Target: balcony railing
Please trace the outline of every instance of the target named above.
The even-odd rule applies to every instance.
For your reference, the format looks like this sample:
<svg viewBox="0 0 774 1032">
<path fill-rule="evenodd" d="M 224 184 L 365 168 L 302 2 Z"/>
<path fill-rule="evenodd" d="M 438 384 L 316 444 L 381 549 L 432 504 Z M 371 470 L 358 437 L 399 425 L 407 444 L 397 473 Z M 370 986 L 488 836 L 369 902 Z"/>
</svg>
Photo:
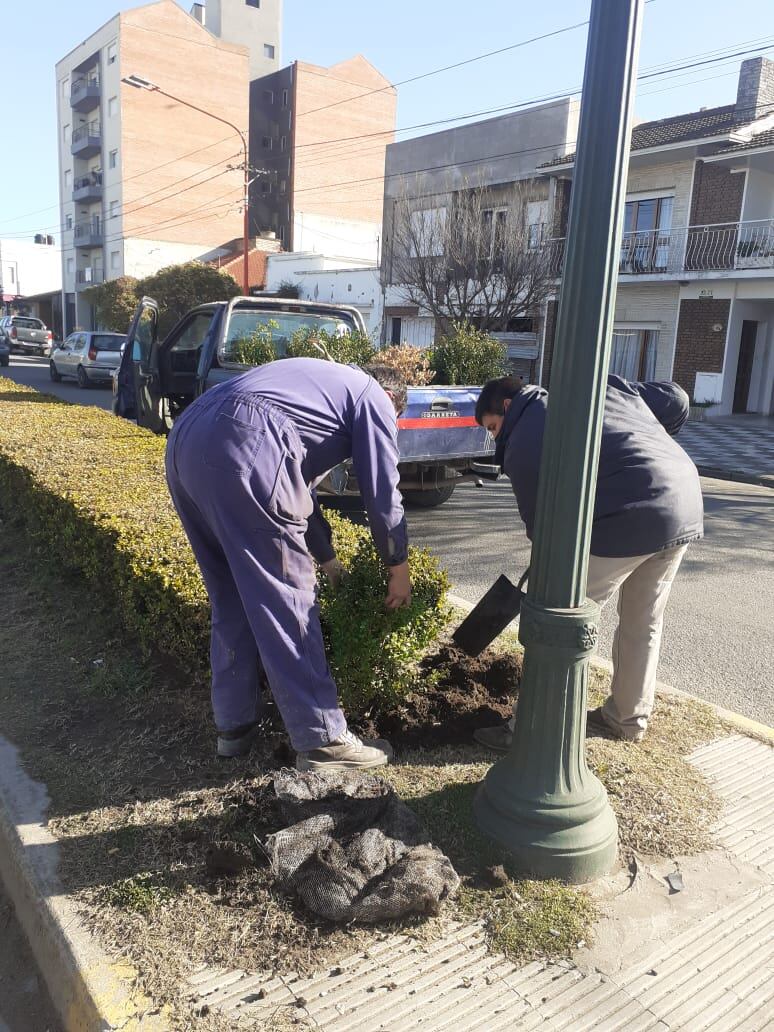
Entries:
<svg viewBox="0 0 774 1032">
<path fill-rule="evenodd" d="M 89 157 L 98 154 L 101 148 L 101 124 L 97 119 L 85 125 L 80 126 L 72 132 L 71 152 L 74 156 Z"/>
<path fill-rule="evenodd" d="M 619 259 L 619 275 L 626 276 L 684 275 L 694 272 L 734 271 L 763 268 L 774 269 L 774 219 L 684 227 L 668 231 L 658 230 L 624 234 Z M 542 246 L 550 250 L 550 264 L 557 277 L 561 275 L 564 258 L 565 239 L 547 240 Z"/>
<path fill-rule="evenodd" d="M 89 111 L 98 106 L 101 92 L 100 79 L 96 73 L 90 73 L 79 77 L 72 81 L 70 92 L 70 103 L 72 108 L 81 112 Z"/>
<path fill-rule="evenodd" d="M 92 172 L 89 175 L 77 178 L 73 184 L 72 200 L 76 202 L 91 202 L 101 200 L 103 195 L 102 172 Z"/>
<path fill-rule="evenodd" d="M 85 247 L 98 246 L 102 244 L 103 235 L 101 219 L 95 215 L 93 218 L 76 223 L 74 227 L 74 242 L 76 247 Z"/>
<path fill-rule="evenodd" d="M 102 284 L 105 280 L 104 270 L 100 268 L 89 267 L 76 270 L 76 290 L 81 290 L 98 284 Z"/>
</svg>

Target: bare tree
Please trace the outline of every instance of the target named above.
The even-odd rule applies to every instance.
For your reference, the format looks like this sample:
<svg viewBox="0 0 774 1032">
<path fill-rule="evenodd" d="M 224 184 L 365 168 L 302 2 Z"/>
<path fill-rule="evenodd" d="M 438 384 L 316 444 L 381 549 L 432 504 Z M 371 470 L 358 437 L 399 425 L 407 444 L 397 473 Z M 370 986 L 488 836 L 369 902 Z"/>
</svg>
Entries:
<svg viewBox="0 0 774 1032">
<path fill-rule="evenodd" d="M 482 329 L 493 331 L 505 330 L 512 319 L 536 314 L 542 302 L 555 291 L 558 271 L 556 246 L 545 238 L 545 225 L 528 222 L 526 201 L 532 199 L 526 188 L 513 183 L 504 202 L 502 190 L 476 186 L 434 197 L 405 196 L 396 201 L 389 267 L 386 271 L 390 283 L 400 289 L 406 301 L 430 312 L 442 328 L 453 322 L 474 322 Z"/>
</svg>

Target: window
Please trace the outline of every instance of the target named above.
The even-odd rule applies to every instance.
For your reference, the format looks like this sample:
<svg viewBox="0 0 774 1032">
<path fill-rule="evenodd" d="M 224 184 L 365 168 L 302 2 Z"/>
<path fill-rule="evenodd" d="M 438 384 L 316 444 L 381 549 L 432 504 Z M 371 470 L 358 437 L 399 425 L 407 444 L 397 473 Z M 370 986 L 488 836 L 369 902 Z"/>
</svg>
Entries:
<svg viewBox="0 0 774 1032">
<path fill-rule="evenodd" d="M 280 183 L 279 191 L 281 195 L 286 194 L 287 188 L 287 181 L 283 179 Z"/>
<path fill-rule="evenodd" d="M 63 128 L 63 139 L 66 144 L 70 142 L 71 134 L 71 128 L 70 124 L 65 124 Z"/>
<path fill-rule="evenodd" d="M 117 217 L 119 213 L 119 200 L 111 200 L 109 208 L 109 216 L 111 219 Z"/>
<path fill-rule="evenodd" d="M 12 265 L 8 265 L 9 280 L 12 285 L 15 284 L 15 267 Z M 23 319 L 16 324 L 24 326 L 25 324 Z"/>
<path fill-rule="evenodd" d="M 74 258 L 67 258 L 66 263 L 66 271 L 68 276 L 70 277 L 73 275 L 74 267 Z"/>
<path fill-rule="evenodd" d="M 260 10 L 260 0 L 245 0 L 246 5 Z"/>
<path fill-rule="evenodd" d="M 186 323 L 171 346 L 171 360 L 173 371 L 194 371 L 197 363 L 196 355 L 200 350 L 213 319 L 212 313 L 202 312 L 193 316 Z M 186 356 L 180 356 L 181 352 L 187 353 L 188 361 L 186 361 Z"/>
<path fill-rule="evenodd" d="M 262 139 L 262 148 L 270 150 L 273 148 L 273 143 L 272 138 L 268 136 L 264 136 Z"/>
<path fill-rule="evenodd" d="M 72 178 L 72 173 L 69 169 L 64 171 L 64 185 L 66 189 L 70 189 Z"/>
<path fill-rule="evenodd" d="M 261 181 L 260 189 L 262 194 L 267 194 L 271 192 L 271 185 L 269 181 L 264 177 Z"/>
<path fill-rule="evenodd" d="M 274 104 L 274 94 L 272 90 L 265 89 L 263 92 L 263 99 L 264 103 L 272 105 Z"/>
<path fill-rule="evenodd" d="M 64 99 L 68 96 L 69 84 L 69 77 L 65 77 L 61 82 L 61 95 Z"/>
<path fill-rule="evenodd" d="M 270 59 L 274 59 L 275 55 L 275 46 L 270 44 L 264 44 L 263 50 L 265 58 Z"/>
<path fill-rule="evenodd" d="M 486 209 L 482 211 L 482 258 L 493 259 L 501 257 L 504 249 L 505 237 L 508 214 L 508 208 L 500 208 Z"/>
<path fill-rule="evenodd" d="M 116 114 L 118 109 L 118 99 L 116 95 L 108 99 L 108 116 L 113 118 Z"/>
<path fill-rule="evenodd" d="M 68 214 L 65 219 L 65 225 L 67 230 L 72 230 L 73 226 L 73 216 L 70 214 Z"/>
<path fill-rule="evenodd" d="M 440 207 L 410 212 L 409 242 L 412 257 L 438 257 L 444 254 L 444 241 L 447 211 L 447 207 Z"/>
<path fill-rule="evenodd" d="M 527 245 L 529 249 L 535 249 L 539 247 L 547 235 L 548 211 L 548 201 L 535 201 L 525 203 L 525 217 L 527 229 Z"/>
<path fill-rule="evenodd" d="M 625 207 L 624 232 L 619 267 L 620 273 L 633 274 L 663 271 L 667 268 L 669 251 L 671 222 L 674 198 L 669 196 L 654 198 L 640 198 L 627 201 Z"/>
<path fill-rule="evenodd" d="M 118 250 L 116 251 L 112 251 L 110 257 L 110 267 L 112 271 L 116 271 L 120 269 L 121 259 L 121 254 Z"/>
<path fill-rule="evenodd" d="M 115 63 L 117 58 L 117 47 L 116 43 L 112 43 L 108 45 L 107 54 L 107 62 L 109 66 Z"/>
<path fill-rule="evenodd" d="M 280 140 L 280 150 L 284 152 L 286 150 L 287 146 L 287 140 L 286 136 L 283 135 Z"/>
<path fill-rule="evenodd" d="M 656 354 L 658 341 L 658 331 L 644 328 L 627 328 L 617 327 L 613 333 L 610 372 L 631 381 L 647 381 L 655 379 Z"/>
<path fill-rule="evenodd" d="M 283 108 L 287 108 L 289 105 L 289 89 L 283 89 L 282 94 L 282 104 Z"/>
<path fill-rule="evenodd" d="M 218 348 L 218 358 L 222 366 L 243 366 L 250 363 L 238 361 L 237 345 L 245 341 L 260 327 L 269 327 L 273 346 L 278 357 L 284 357 L 287 353 L 287 348 L 293 334 L 303 329 L 322 331 L 337 336 L 354 331 L 354 324 L 348 316 L 325 316 L 296 312 L 285 312 L 278 309 L 237 309 L 229 321 L 227 339 Z"/>
<path fill-rule="evenodd" d="M 118 150 L 117 149 L 109 151 L 109 160 L 108 164 L 110 169 L 115 169 L 117 166 L 117 160 Z"/>
</svg>

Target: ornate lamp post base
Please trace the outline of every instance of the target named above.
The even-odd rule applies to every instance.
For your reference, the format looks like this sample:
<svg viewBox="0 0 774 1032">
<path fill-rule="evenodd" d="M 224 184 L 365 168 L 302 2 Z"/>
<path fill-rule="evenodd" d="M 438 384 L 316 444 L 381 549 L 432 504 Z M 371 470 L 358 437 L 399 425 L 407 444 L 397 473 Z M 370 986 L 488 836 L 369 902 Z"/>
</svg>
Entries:
<svg viewBox="0 0 774 1032">
<path fill-rule="evenodd" d="M 490 769 L 475 799 L 474 811 L 479 828 L 511 852 L 517 868 L 526 875 L 557 878 L 577 884 L 609 873 L 617 854 L 617 823 L 601 782 L 588 770 L 585 759 L 585 720 L 589 656 L 596 645 L 599 607 L 589 600 L 576 609 L 551 609 L 527 599 L 522 604 L 520 638 L 526 648 L 524 670 L 511 751 Z"/>
</svg>

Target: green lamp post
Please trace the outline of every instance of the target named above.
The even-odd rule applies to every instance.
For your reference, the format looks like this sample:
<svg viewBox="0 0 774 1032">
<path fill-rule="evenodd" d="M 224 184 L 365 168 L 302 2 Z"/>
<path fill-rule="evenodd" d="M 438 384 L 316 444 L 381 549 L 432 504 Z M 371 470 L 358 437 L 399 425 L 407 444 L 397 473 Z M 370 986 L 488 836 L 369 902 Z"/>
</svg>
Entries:
<svg viewBox="0 0 774 1032">
<path fill-rule="evenodd" d="M 643 0 L 592 0 L 578 142 L 548 408 L 541 463 L 528 593 L 521 610 L 520 639 L 525 648 L 523 674 L 512 746 L 509 753 L 490 769 L 475 799 L 474 810 L 480 829 L 509 849 L 517 869 L 532 876 L 582 882 L 608 873 L 616 858 L 617 824 L 601 782 L 585 766 L 585 732 L 588 662 L 597 642 L 599 607 L 585 596 L 601 428 L 613 322 L 638 50 Z"/>
</svg>

